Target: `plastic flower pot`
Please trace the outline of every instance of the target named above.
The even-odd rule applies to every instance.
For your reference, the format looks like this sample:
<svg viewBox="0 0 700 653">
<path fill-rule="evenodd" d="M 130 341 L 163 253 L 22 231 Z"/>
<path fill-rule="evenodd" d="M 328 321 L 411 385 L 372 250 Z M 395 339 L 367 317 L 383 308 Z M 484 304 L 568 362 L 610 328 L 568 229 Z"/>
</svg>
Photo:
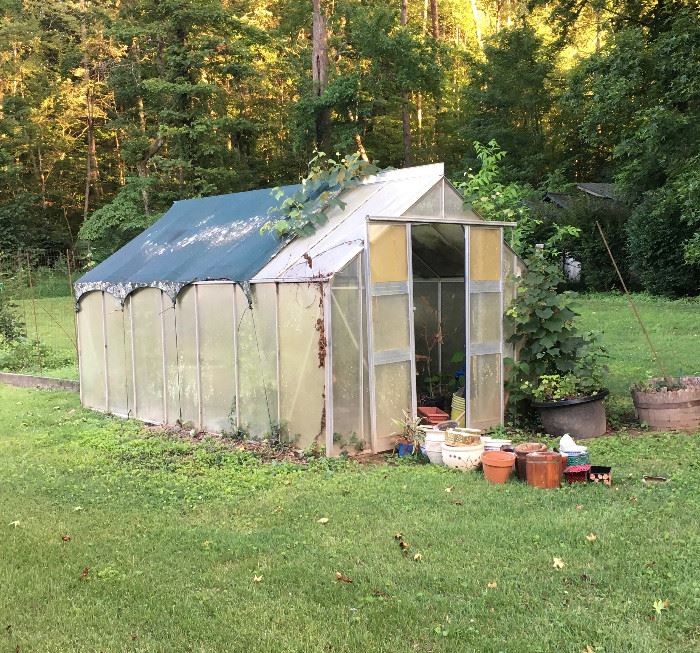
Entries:
<svg viewBox="0 0 700 653">
<path fill-rule="evenodd" d="M 512 474 L 516 457 L 514 453 L 499 451 L 486 451 L 481 455 L 483 469 L 485 478 L 490 482 L 496 484 L 502 484 L 506 482 Z"/>
<path fill-rule="evenodd" d="M 603 389 L 595 395 L 558 401 L 532 402 L 533 407 L 538 410 L 545 432 L 551 435 L 560 436 L 568 434 L 577 439 L 595 437 L 606 434 L 606 415 L 603 400 L 608 394 L 608 389 Z"/>
<path fill-rule="evenodd" d="M 411 456 L 414 452 L 414 444 L 410 443 L 397 443 L 397 452 L 399 457 Z"/>
</svg>

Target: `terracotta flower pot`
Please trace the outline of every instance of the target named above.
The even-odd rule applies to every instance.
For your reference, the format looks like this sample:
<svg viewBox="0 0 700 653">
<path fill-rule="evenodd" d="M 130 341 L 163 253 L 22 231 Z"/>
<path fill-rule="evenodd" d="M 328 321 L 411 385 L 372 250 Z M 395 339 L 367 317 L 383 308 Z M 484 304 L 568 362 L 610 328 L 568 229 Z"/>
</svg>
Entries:
<svg viewBox="0 0 700 653">
<path fill-rule="evenodd" d="M 524 481 L 526 480 L 526 456 L 530 453 L 547 450 L 547 446 L 541 443 L 530 442 L 528 443 L 523 443 L 519 444 L 515 447 L 516 461 L 516 469 L 519 480 Z"/>
<path fill-rule="evenodd" d="M 482 454 L 482 463 L 485 478 L 490 482 L 496 484 L 502 484 L 506 482 L 512 474 L 516 457 L 514 453 L 499 451 L 487 451 Z"/>
</svg>

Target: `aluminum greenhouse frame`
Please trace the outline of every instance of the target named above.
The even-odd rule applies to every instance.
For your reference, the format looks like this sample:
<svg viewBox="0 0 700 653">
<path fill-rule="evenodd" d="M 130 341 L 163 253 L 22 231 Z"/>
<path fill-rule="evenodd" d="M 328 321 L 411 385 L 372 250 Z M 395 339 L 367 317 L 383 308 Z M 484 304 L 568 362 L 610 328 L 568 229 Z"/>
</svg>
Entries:
<svg viewBox="0 0 700 653">
<path fill-rule="evenodd" d="M 351 446 L 379 451 L 392 447 L 393 419 L 417 410 L 417 361 L 432 363 L 440 373 L 451 373 L 455 353 L 463 353 L 468 426 L 483 428 L 503 422 L 503 356 L 509 354 L 503 331 L 503 312 L 514 293 L 514 274 L 520 274 L 520 261 L 503 241 L 503 228 L 512 223 L 484 221 L 469 208 L 445 178 L 442 163 L 380 173 L 341 195 L 345 206 L 331 210 L 329 221 L 310 236 L 283 244 L 272 234 L 259 234 L 269 208 L 277 202 L 268 189 L 178 202 L 156 223 L 75 283 L 82 403 L 89 408 L 159 424 L 191 423 L 194 428 L 217 432 L 236 430 L 257 438 L 278 431 L 303 447 L 317 441 L 331 455 Z M 415 338 L 419 327 L 438 342 L 424 351 Z"/>
</svg>

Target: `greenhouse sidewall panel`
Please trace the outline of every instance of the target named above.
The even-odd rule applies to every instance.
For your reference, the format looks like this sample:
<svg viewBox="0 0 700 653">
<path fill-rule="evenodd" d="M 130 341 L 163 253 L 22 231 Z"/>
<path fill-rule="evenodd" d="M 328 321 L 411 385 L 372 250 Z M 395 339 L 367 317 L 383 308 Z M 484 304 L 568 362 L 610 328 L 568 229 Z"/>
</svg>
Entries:
<svg viewBox="0 0 700 653">
<path fill-rule="evenodd" d="M 105 382 L 104 345 L 102 291 L 89 292 L 81 298 L 77 315 L 78 327 L 79 360 L 82 403 L 87 407 L 102 411 L 106 410 Z"/>
<path fill-rule="evenodd" d="M 326 437 L 325 390 L 326 340 L 323 301 L 323 283 L 284 283 L 278 285 L 278 308 L 280 375 L 280 408 L 281 426 L 289 434 L 289 439 L 303 449 L 315 442 L 323 446 Z"/>
</svg>

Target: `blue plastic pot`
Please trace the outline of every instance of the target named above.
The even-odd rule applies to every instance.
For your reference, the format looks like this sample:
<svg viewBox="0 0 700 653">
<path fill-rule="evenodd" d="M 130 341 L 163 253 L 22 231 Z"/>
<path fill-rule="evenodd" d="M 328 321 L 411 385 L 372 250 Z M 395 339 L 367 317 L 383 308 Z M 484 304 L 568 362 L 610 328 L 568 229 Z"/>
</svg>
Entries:
<svg viewBox="0 0 700 653">
<path fill-rule="evenodd" d="M 414 451 L 414 445 L 407 443 L 400 443 L 397 445 L 398 455 L 400 457 L 409 456 L 413 455 Z"/>
</svg>

